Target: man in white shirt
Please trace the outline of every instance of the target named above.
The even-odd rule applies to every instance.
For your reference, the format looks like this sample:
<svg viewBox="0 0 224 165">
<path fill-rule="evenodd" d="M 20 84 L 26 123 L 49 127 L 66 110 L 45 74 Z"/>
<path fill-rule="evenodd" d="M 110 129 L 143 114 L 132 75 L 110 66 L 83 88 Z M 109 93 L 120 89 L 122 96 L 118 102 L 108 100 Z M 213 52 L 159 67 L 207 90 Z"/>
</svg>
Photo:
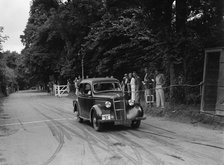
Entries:
<svg viewBox="0 0 224 165">
<path fill-rule="evenodd" d="M 160 73 L 160 71 L 159 70 L 155 70 L 155 72 L 156 78 L 155 76 L 156 88 L 155 90 L 156 94 L 156 106 L 159 107 L 161 106 L 162 109 L 166 108 L 165 107 L 165 99 L 163 87 L 165 84 L 165 79 L 164 74 Z"/>
<path fill-rule="evenodd" d="M 141 86 L 140 82 L 141 84 L 140 78 L 134 70 L 133 75 L 133 76 L 135 80 L 135 101 L 136 103 L 140 103 L 140 84 Z"/>
<path fill-rule="evenodd" d="M 135 101 L 135 91 L 136 93 L 135 86 L 135 79 L 132 74 L 131 77 L 132 75 L 130 83 L 131 89 L 131 100 L 134 101 Z"/>
</svg>

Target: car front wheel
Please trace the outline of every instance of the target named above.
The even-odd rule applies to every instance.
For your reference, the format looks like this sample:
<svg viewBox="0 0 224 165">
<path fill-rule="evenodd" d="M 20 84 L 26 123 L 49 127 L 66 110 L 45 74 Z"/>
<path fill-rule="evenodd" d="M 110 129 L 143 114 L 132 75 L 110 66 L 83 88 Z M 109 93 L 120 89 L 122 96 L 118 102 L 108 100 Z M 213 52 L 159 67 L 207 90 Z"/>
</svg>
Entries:
<svg viewBox="0 0 224 165">
<path fill-rule="evenodd" d="M 131 128 L 135 129 L 139 128 L 140 124 L 141 124 L 141 120 L 133 120 L 131 123 Z"/>
<path fill-rule="evenodd" d="M 82 124 L 83 120 L 80 116 L 79 111 L 77 107 L 77 105 L 75 105 L 75 107 L 77 114 L 77 119 L 80 124 L 81 122 Z"/>
<path fill-rule="evenodd" d="M 83 119 L 77 114 L 77 119 L 79 123 L 83 123 Z"/>
<path fill-rule="evenodd" d="M 92 122 L 93 128 L 97 131 L 101 131 L 102 129 L 102 124 L 100 123 L 99 122 L 97 118 L 96 112 L 94 111 L 92 115 Z"/>
</svg>

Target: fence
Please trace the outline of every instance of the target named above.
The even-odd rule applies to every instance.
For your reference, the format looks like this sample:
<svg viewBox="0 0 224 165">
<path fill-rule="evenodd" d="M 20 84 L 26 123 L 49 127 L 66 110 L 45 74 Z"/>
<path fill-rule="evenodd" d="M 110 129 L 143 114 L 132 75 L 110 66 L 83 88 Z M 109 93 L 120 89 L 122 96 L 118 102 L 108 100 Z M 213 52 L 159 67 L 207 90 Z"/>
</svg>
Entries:
<svg viewBox="0 0 224 165">
<path fill-rule="evenodd" d="M 201 95 L 201 84 L 196 84 L 198 85 L 176 85 L 165 87 L 163 88 L 164 94 L 164 100 L 165 104 L 163 110 L 161 105 L 158 107 L 156 99 L 157 99 L 156 94 L 156 88 L 150 89 L 150 94 L 145 94 L 148 93 L 144 89 L 137 91 L 139 96 L 138 101 L 140 104 L 146 111 L 151 112 L 159 113 L 162 109 L 165 113 L 167 112 L 171 112 L 184 111 L 184 110 L 188 111 L 195 110 L 198 112 L 200 111 Z M 131 93 L 129 92 L 125 92 L 126 97 L 130 99 L 131 97 Z M 172 98 L 170 95 L 170 88 L 173 88 L 173 93 Z"/>
<path fill-rule="evenodd" d="M 53 87 L 54 95 L 60 97 L 64 96 L 68 96 L 68 95 L 70 91 L 69 89 L 70 89 L 68 85 L 54 85 Z"/>
</svg>

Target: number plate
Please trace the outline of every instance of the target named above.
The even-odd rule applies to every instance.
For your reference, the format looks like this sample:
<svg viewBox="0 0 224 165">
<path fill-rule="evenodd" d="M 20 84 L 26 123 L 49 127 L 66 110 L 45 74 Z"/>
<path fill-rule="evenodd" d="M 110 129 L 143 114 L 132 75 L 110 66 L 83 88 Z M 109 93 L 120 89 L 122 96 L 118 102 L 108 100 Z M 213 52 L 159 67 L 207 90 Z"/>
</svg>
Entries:
<svg viewBox="0 0 224 165">
<path fill-rule="evenodd" d="M 110 120 L 111 119 L 110 114 L 106 114 L 108 115 L 102 115 L 102 120 Z"/>
</svg>

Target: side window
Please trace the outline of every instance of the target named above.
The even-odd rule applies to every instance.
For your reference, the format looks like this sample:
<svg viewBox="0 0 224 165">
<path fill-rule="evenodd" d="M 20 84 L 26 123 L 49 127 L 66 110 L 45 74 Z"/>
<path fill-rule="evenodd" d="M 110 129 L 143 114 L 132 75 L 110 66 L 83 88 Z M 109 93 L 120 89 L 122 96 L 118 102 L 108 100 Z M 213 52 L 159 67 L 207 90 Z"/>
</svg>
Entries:
<svg viewBox="0 0 224 165">
<path fill-rule="evenodd" d="M 84 89 L 85 85 L 86 84 L 80 84 L 79 88 L 79 92 L 82 96 L 84 93 L 84 91 L 85 87 Z"/>
<path fill-rule="evenodd" d="M 91 94 L 91 85 L 87 83 L 83 84 L 80 84 L 79 91 L 80 94 L 83 95 L 87 95 Z"/>
<path fill-rule="evenodd" d="M 86 83 L 85 85 L 84 83 L 84 95 L 89 95 L 91 92 L 91 88 L 90 84 Z"/>
</svg>

